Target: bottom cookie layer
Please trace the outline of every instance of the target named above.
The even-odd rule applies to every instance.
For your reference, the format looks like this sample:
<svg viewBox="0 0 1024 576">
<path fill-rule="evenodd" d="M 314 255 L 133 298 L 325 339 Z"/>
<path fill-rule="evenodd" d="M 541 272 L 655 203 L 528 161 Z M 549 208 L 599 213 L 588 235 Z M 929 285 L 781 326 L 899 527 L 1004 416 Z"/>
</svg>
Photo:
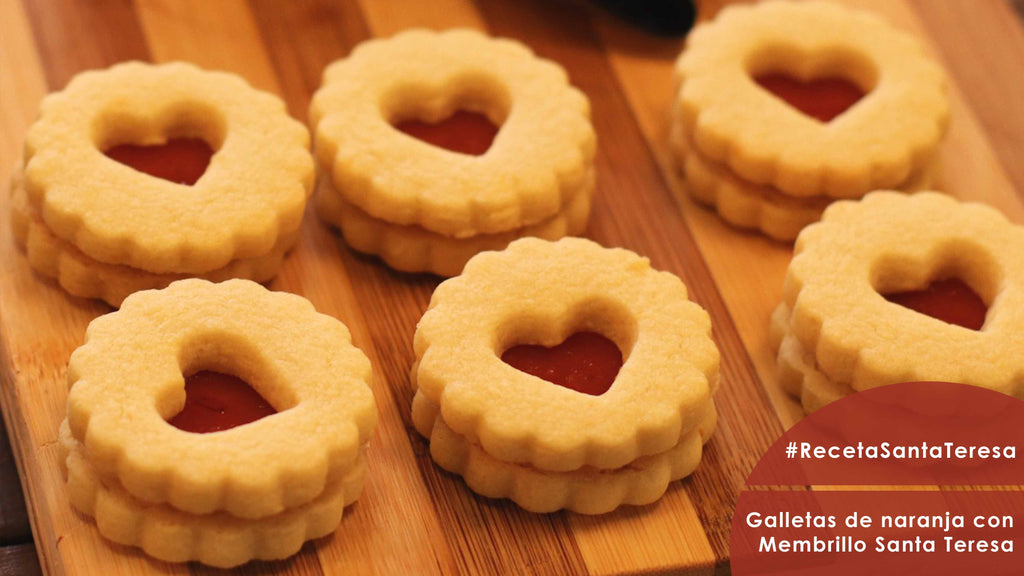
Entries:
<svg viewBox="0 0 1024 576">
<path fill-rule="evenodd" d="M 321 178 L 317 188 L 315 201 L 318 213 L 323 220 L 340 230 L 346 242 L 356 251 L 378 256 L 390 267 L 405 272 L 428 272 L 447 277 L 460 274 L 466 262 L 479 252 L 504 249 L 512 241 L 522 237 L 533 236 L 549 240 L 578 235 L 585 230 L 590 211 L 595 178 L 592 172 L 587 176 L 585 188 L 576 192 L 561 213 L 539 223 L 502 233 L 477 235 L 464 238 L 455 238 L 441 235 L 416 226 L 397 225 L 374 218 L 356 206 L 344 201 L 326 178 Z"/>
<path fill-rule="evenodd" d="M 452 431 L 444 422 L 437 407 L 417 391 L 413 403 L 413 422 L 419 433 L 429 439 L 432 458 L 445 470 L 460 475 L 474 492 L 490 498 L 507 498 L 530 512 L 545 513 L 564 509 L 585 514 L 600 514 L 609 512 L 624 504 L 643 505 L 654 502 L 664 494 L 670 482 L 690 475 L 700 463 L 704 444 L 710 437 L 717 423 L 717 413 L 712 400 L 703 409 L 700 422 L 694 430 L 680 438 L 677 445 L 663 453 L 642 457 L 621 468 L 606 471 L 588 467 L 568 472 L 552 472 L 499 460 L 486 453 L 479 445 Z"/>
<path fill-rule="evenodd" d="M 796 337 L 790 333 L 789 324 L 790 311 L 786 303 L 781 303 L 773 312 L 771 319 L 770 336 L 770 343 L 777 351 L 777 374 L 780 385 L 788 394 L 798 397 L 805 412 L 810 413 L 830 403 L 853 393 L 853 389 L 847 385 L 830 381 L 815 365 L 813 358 L 807 354 Z"/>
<path fill-rule="evenodd" d="M 252 560 L 276 560 L 296 554 L 306 541 L 328 535 L 337 529 L 345 507 L 360 496 L 365 476 L 365 455 L 360 455 L 354 468 L 337 481 L 328 485 L 320 496 L 307 504 L 272 516 L 258 519 L 240 519 L 224 512 L 195 516 L 166 505 L 153 505 L 140 502 L 118 485 L 101 479 L 86 458 L 83 447 L 71 434 L 65 420 L 59 432 L 60 460 L 66 473 L 70 503 L 76 510 L 95 519 L 98 530 L 106 538 L 116 543 L 141 548 L 147 555 L 169 562 L 197 561 L 215 567 L 230 568 Z"/>
<path fill-rule="evenodd" d="M 156 274 L 121 265 L 98 262 L 52 233 L 29 203 L 26 193 L 20 184 L 20 179 L 17 175 L 12 179 L 10 201 L 10 222 L 15 241 L 25 249 L 29 264 L 39 274 L 55 279 L 63 289 L 74 296 L 100 299 L 117 308 L 127 296 L 141 290 L 164 288 L 174 281 L 191 277 L 198 277 L 217 282 L 233 278 L 240 278 L 263 282 L 269 281 L 277 274 L 285 255 L 299 238 L 297 232 L 281 240 L 271 253 L 260 257 L 235 260 L 224 267 L 201 274 Z"/>
<path fill-rule="evenodd" d="M 788 242 L 794 240 L 803 228 L 819 220 L 824 210 L 834 199 L 822 196 L 800 197 L 789 196 L 769 186 L 755 185 L 739 178 L 726 169 L 713 163 L 694 151 L 688 135 L 682 130 L 681 123 L 676 122 L 672 128 L 670 142 L 678 170 L 685 180 L 685 190 L 695 201 L 715 209 L 724 221 L 740 228 L 757 230 L 774 239 Z M 931 183 L 937 170 L 936 160 L 920 172 L 911 176 L 898 190 L 908 192 L 926 189 Z"/>
</svg>

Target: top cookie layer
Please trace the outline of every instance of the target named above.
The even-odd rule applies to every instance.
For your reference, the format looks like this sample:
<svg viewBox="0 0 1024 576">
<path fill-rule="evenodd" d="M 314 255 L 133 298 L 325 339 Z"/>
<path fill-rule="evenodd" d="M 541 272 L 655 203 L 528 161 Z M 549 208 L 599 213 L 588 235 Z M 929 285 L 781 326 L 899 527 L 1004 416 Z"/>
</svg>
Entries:
<svg viewBox="0 0 1024 576">
<path fill-rule="evenodd" d="M 835 202 L 825 211 L 822 221 L 805 229 L 798 238 L 785 283 L 785 302 L 790 311 L 789 331 L 813 358 L 818 368 L 833 382 L 861 390 L 898 382 L 939 380 L 977 385 L 1024 398 L 1024 228 L 1010 223 L 995 209 L 978 203 L 962 203 L 933 191 L 910 195 L 881 191 L 868 194 L 862 201 Z M 938 320 L 886 300 L 881 294 L 924 289 L 935 279 L 961 278 L 989 305 L 984 327 L 977 331 Z"/>
<path fill-rule="evenodd" d="M 126 265 L 153 273 L 202 273 L 222 267 L 233 260 L 269 254 L 280 238 L 299 229 L 307 196 L 312 192 L 314 165 L 309 150 L 309 135 L 302 125 L 289 117 L 280 98 L 254 89 L 237 75 L 205 71 L 186 63 L 155 65 L 133 62 L 77 75 L 64 90 L 44 98 L 37 122 L 30 128 L 26 141 L 25 185 L 30 199 L 52 232 L 99 262 Z M 184 186 L 139 172 L 104 156 L 103 149 L 118 144 L 156 145 L 174 137 L 202 138 L 215 150 L 205 174 L 192 186 Z"/>
<path fill-rule="evenodd" d="M 875 188 L 894 188 L 927 164 L 945 131 L 949 115 L 946 81 L 941 68 L 927 56 L 923 46 L 913 37 L 895 29 L 873 15 L 822 2 L 767 1 L 756 5 L 728 7 L 713 21 L 694 30 L 675 68 L 680 87 L 675 110 L 702 155 L 729 166 L 736 174 L 753 183 L 770 184 L 790 195 L 807 196 L 858 197 Z M 867 94 L 857 103 L 827 124 L 806 116 L 756 84 L 754 77 L 774 72 L 805 81 L 833 76 L 853 82 Z"/>
<path fill-rule="evenodd" d="M 678 443 L 681 436 L 694 429 L 717 384 L 719 355 L 710 335 L 710 321 L 706 312 L 688 299 L 685 286 L 674 274 L 652 270 L 647 260 L 624 249 L 607 249 L 585 239 L 565 238 L 557 242 L 529 239 L 516 240 L 505 251 L 480 253 L 468 262 L 461 276 L 445 281 L 435 290 L 430 307 L 417 326 L 414 345 L 419 364 L 414 370 L 417 386 L 425 398 L 439 407 L 445 424 L 501 461 L 529 464 L 541 470 L 566 471 L 588 466 L 605 469 L 622 467 L 642 456 L 664 452 Z M 626 359 L 610 389 L 597 397 L 561 387 L 516 369 L 500 360 L 503 352 L 511 346 L 524 343 L 555 346 L 577 331 L 597 331 L 617 344 Z"/>
<path fill-rule="evenodd" d="M 474 31 L 456 30 L 439 33 L 412 29 L 389 39 L 367 41 L 325 70 L 323 86 L 313 98 L 309 118 L 315 127 L 317 156 L 343 198 L 374 217 L 394 224 L 419 226 L 442 235 L 460 237 L 508 231 L 552 217 L 567 204 L 573 195 L 586 190 L 587 176 L 596 151 L 596 138 L 589 120 L 589 102 L 583 94 L 569 85 L 565 71 L 553 62 L 535 57 L 524 45 L 508 39 L 493 39 Z M 481 156 L 460 154 L 436 147 L 396 130 L 390 123 L 407 119 L 440 121 L 461 108 L 483 113 L 500 129 L 489 150 Z"/>
<path fill-rule="evenodd" d="M 330 483 L 355 466 L 361 448 L 376 425 L 376 410 L 368 383 L 372 371 L 367 357 L 351 344 L 348 329 L 336 319 L 316 312 L 308 301 L 296 295 L 270 291 L 251 281 L 231 280 L 218 284 L 192 279 L 175 282 L 165 289 L 138 292 L 126 298 L 119 311 L 98 318 L 89 325 L 85 343 L 73 353 L 68 368 L 68 422 L 73 436 L 84 445 L 86 456 L 101 476 L 144 502 L 163 503 L 196 515 L 222 510 L 244 518 L 266 517 L 311 501 Z M 182 431 L 166 422 L 185 406 L 185 375 L 201 369 L 237 375 L 249 384 L 279 412 L 244 425 L 208 435 Z"/>
</svg>

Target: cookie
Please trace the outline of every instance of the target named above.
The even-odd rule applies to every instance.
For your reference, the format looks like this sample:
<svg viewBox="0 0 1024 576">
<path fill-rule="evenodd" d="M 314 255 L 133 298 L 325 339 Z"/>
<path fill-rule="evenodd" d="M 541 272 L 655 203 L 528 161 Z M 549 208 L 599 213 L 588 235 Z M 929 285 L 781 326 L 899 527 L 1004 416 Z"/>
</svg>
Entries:
<svg viewBox="0 0 1024 576">
<path fill-rule="evenodd" d="M 786 273 L 784 300 L 773 316 L 773 341 L 778 348 L 780 382 L 812 408 L 849 393 L 903 381 L 947 381 L 976 385 L 1024 399 L 1024 293 L 1024 227 L 1010 223 L 996 209 L 980 204 L 963 202 L 929 191 L 909 196 L 883 190 L 866 195 L 862 202 L 842 201 L 828 207 L 821 222 L 805 229 L 797 239 L 795 255 Z M 942 295 L 935 287 L 941 283 L 961 283 L 968 294 Z M 960 319 L 964 308 L 979 316 L 973 325 Z"/>
<path fill-rule="evenodd" d="M 517 41 L 491 38 L 473 30 L 408 30 L 388 39 L 368 40 L 325 70 L 322 84 L 310 104 L 310 121 L 315 134 L 317 160 L 329 185 L 321 190 L 321 217 L 337 226 L 356 250 L 381 256 L 386 263 L 402 271 L 429 271 L 444 275 L 457 274 L 470 256 L 482 250 L 500 249 L 519 236 L 536 235 L 552 239 L 584 230 L 594 189 L 596 139 L 587 98 L 570 84 L 563 67 L 537 56 Z M 447 149 L 420 133 L 425 126 L 437 126 L 470 114 L 498 130 L 488 145 L 475 142 L 473 150 Z M 420 125 L 415 131 L 404 127 L 410 122 Z"/>
<path fill-rule="evenodd" d="M 439 435 L 443 445 L 474 447 L 494 461 L 518 467 L 503 470 L 532 469 L 557 478 L 557 482 L 630 467 L 644 459 L 657 456 L 659 462 L 693 462 L 692 442 L 706 440 L 710 433 L 693 435 L 707 415 L 718 377 L 718 351 L 711 339 L 708 314 L 687 299 L 686 288 L 676 276 L 652 270 L 647 260 L 623 249 L 606 249 L 586 239 L 567 238 L 554 242 L 532 239 L 516 240 L 503 252 L 485 252 L 471 259 L 460 276 L 440 284 L 417 328 L 414 343 L 417 361 L 412 370 L 422 413 L 413 415 L 422 434 Z M 514 368 L 502 358 L 509 349 L 524 344 L 552 347 L 574 334 L 590 332 L 610 340 L 625 359 L 607 390 L 585 393 Z M 644 497 L 624 495 L 600 502 L 578 495 L 560 501 L 570 509 L 593 514 Z M 520 493 L 503 494 L 530 509 L 551 509 Z M 469 460 L 436 455 L 442 465 L 460 473 Z M 432 406 L 437 407 L 439 423 L 428 421 Z M 663 475 L 659 484 L 661 495 L 668 483 Z M 671 453 L 677 448 L 689 456 Z"/>
<path fill-rule="evenodd" d="M 165 290 L 141 291 L 127 298 L 119 311 L 98 318 L 89 325 L 85 343 L 72 354 L 68 369 L 69 392 L 67 406 L 68 427 L 96 475 L 109 486 L 116 484 L 133 498 L 147 505 L 166 505 L 189 515 L 204 515 L 223 512 L 242 519 L 265 518 L 308 504 L 353 468 L 376 423 L 376 412 L 368 382 L 371 367 L 366 357 L 351 344 L 348 329 L 335 319 L 315 312 L 309 302 L 296 295 L 271 292 L 251 281 L 233 280 L 217 284 L 191 278 L 173 283 Z M 248 424 L 210 434 L 187 433 L 168 423 L 186 403 L 184 375 L 202 370 L 236 375 L 246 382 L 278 412 Z"/>
<path fill-rule="evenodd" d="M 945 74 L 915 38 L 894 28 L 874 15 L 826 2 L 774 1 L 725 8 L 712 22 L 697 27 L 688 38 L 687 45 L 676 65 L 678 91 L 672 112 L 700 156 L 727 168 L 744 181 L 759 185 L 769 185 L 792 197 L 857 198 L 874 189 L 898 187 L 929 164 L 947 127 L 950 112 Z M 757 79 L 778 74 L 802 83 L 831 77 L 849 82 L 865 94 L 861 99 L 827 123 L 799 111 L 761 85 Z"/>
<path fill-rule="evenodd" d="M 47 96 L 41 104 L 39 118 L 28 130 L 25 143 L 24 185 L 30 204 L 52 234 L 99 263 L 126 266 L 152 274 L 203 274 L 226 267 L 235 260 L 267 257 L 297 233 L 313 182 L 314 168 L 306 128 L 288 116 L 281 99 L 253 88 L 237 75 L 202 70 L 188 63 L 150 64 L 130 61 L 107 69 L 80 73 L 62 91 Z M 154 177 L 106 156 L 104 152 L 120 144 L 156 145 L 178 137 L 203 140 L 214 152 L 202 177 L 190 186 Z"/>
<path fill-rule="evenodd" d="M 315 130 L 317 159 L 343 199 L 373 217 L 393 224 L 418 226 L 436 233 L 457 238 L 505 232 L 553 217 L 577 194 L 586 192 L 597 146 L 587 98 L 569 84 L 565 71 L 558 64 L 535 57 L 527 47 L 513 40 L 491 38 L 472 30 L 431 31 L 410 29 L 389 39 L 372 40 L 357 46 L 350 55 L 325 69 L 323 83 L 310 104 L 310 118 Z M 460 109 L 480 112 L 501 128 L 491 147 L 481 156 L 453 153 L 397 131 L 391 123 L 408 117 L 437 122 Z"/>
</svg>

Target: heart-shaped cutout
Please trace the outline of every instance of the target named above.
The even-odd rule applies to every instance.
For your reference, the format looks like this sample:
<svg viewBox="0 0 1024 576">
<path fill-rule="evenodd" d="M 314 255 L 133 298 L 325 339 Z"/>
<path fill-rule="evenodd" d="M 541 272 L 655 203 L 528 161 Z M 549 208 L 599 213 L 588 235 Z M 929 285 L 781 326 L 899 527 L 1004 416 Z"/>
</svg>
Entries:
<svg viewBox="0 0 1024 576">
<path fill-rule="evenodd" d="M 205 140 L 197 138 L 171 138 L 165 144 L 153 145 L 118 144 L 103 151 L 106 156 L 138 171 L 179 184 L 192 186 L 204 174 L 215 152 Z"/>
<path fill-rule="evenodd" d="M 957 325 L 972 330 L 980 330 L 985 322 L 988 308 L 984 301 L 964 282 L 956 278 L 949 278 L 931 282 L 926 288 L 919 290 L 882 294 L 886 300 L 950 324 Z"/>
<path fill-rule="evenodd" d="M 491 146 L 500 128 L 493 123 L 485 114 L 460 109 L 441 121 L 433 123 L 415 119 L 403 120 L 394 124 L 395 129 L 429 144 L 462 154 L 478 156 L 484 154 Z"/>
<path fill-rule="evenodd" d="M 613 384 L 623 363 L 622 353 L 616 344 L 607 338 L 595 332 L 579 332 L 572 335 L 560 344 L 551 348 L 538 345 L 516 345 L 506 350 L 501 357 L 502 361 L 519 370 L 560 386 L 589 395 L 599 396 L 605 393 Z"/>
<path fill-rule="evenodd" d="M 825 123 L 829 122 L 850 108 L 865 96 L 865 92 L 856 84 L 848 80 L 837 77 L 818 78 L 808 81 L 802 81 L 781 73 L 755 75 L 754 80 L 759 86 L 807 116 Z"/>
<path fill-rule="evenodd" d="M 212 371 L 202 370 L 185 378 L 185 387 L 186 399 L 184 408 L 177 414 L 168 420 L 171 425 L 184 431 L 198 433 L 210 433 L 229 429 L 256 421 L 278 412 L 263 397 L 246 382 L 235 376 Z"/>
</svg>

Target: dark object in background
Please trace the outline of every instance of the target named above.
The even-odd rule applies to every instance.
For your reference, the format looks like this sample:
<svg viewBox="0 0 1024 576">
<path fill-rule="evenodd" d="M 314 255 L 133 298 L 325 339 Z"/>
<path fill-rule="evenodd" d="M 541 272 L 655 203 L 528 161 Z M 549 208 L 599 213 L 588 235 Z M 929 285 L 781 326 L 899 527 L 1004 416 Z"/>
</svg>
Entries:
<svg viewBox="0 0 1024 576">
<path fill-rule="evenodd" d="M 696 16 L 696 9 L 692 0 L 591 0 L 592 3 L 601 7 L 613 15 L 626 21 L 630 24 L 652 33 L 663 36 L 681 36 L 686 34 L 694 24 Z"/>
</svg>

